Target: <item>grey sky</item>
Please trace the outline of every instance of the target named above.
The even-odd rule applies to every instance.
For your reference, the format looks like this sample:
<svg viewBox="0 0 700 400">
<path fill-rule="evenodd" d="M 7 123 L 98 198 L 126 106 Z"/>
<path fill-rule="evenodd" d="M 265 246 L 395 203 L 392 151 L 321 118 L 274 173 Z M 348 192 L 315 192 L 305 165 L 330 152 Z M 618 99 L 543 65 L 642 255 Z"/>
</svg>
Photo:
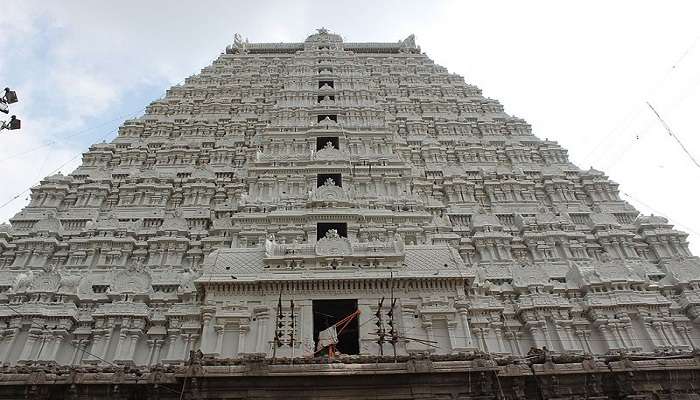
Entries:
<svg viewBox="0 0 700 400">
<path fill-rule="evenodd" d="M 663 214 L 691 235 L 691 248 L 700 255 L 700 214 L 697 210 L 700 172 L 666 132 L 644 104 L 651 101 L 693 155 L 700 159 L 700 26 L 697 22 L 700 6 L 698 2 L 591 1 L 575 4 L 560 1 L 524 2 L 519 1 L 471 2 L 427 1 L 281 2 L 179 1 L 51 1 L 5 0 L 0 25 L 0 84 L 15 87 L 22 100 L 12 109 L 23 121 L 22 133 L 0 134 L 0 159 L 3 169 L 0 181 L 0 205 L 6 202 L 57 168 L 67 174 L 79 163 L 79 157 L 69 162 L 94 141 L 111 140 L 120 122 L 128 115 L 139 115 L 148 102 L 163 94 L 166 89 L 208 64 L 231 42 L 236 31 L 254 42 L 300 41 L 321 25 L 353 41 L 395 41 L 414 33 L 420 46 L 432 59 L 484 90 L 485 95 L 502 101 L 507 112 L 530 121 L 537 136 L 558 141 L 569 150 L 572 160 L 584 169 L 593 166 L 611 175 L 632 204 L 645 213 Z M 8 219 L 26 204 L 27 192 L 0 209 L 0 222 Z"/>
</svg>

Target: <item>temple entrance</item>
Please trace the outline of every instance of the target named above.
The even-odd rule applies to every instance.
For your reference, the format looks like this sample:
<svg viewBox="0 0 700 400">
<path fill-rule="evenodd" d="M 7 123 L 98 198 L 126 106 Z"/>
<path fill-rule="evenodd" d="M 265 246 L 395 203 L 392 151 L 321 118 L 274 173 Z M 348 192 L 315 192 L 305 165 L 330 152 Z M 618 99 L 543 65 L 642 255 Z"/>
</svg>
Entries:
<svg viewBox="0 0 700 400">
<path fill-rule="evenodd" d="M 319 339 L 319 332 L 323 331 L 350 315 L 357 311 L 357 299 L 342 299 L 340 300 L 313 300 L 313 325 L 314 343 L 316 347 Z M 359 330 L 358 317 L 352 319 L 342 332 L 338 332 L 338 342 L 335 346 L 337 352 L 348 355 L 354 355 L 359 354 Z M 324 352 L 320 352 L 317 355 L 327 354 Z"/>
</svg>

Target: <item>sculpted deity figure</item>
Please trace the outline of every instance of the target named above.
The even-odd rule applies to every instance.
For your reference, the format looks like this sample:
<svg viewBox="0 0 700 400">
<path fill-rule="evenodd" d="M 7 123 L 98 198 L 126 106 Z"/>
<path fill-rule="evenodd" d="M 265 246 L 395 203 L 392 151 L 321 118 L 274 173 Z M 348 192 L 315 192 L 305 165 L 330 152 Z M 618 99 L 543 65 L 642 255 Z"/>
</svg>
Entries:
<svg viewBox="0 0 700 400">
<path fill-rule="evenodd" d="M 335 186 L 335 181 L 331 178 L 327 178 L 324 183 L 325 186 Z"/>
<path fill-rule="evenodd" d="M 268 256 L 273 254 L 275 245 L 277 244 L 276 241 L 275 237 L 273 233 L 269 233 L 271 234 L 268 234 L 265 243 L 265 251 Z"/>
<path fill-rule="evenodd" d="M 248 203 L 248 199 L 249 195 L 245 192 L 244 192 L 240 194 L 240 205 L 245 205 Z"/>
<path fill-rule="evenodd" d="M 326 232 L 325 237 L 325 238 L 330 239 L 339 239 L 340 237 L 336 229 L 330 229 Z"/>
<path fill-rule="evenodd" d="M 325 145 L 323 149 L 326 150 L 330 150 L 335 149 L 335 148 L 332 142 L 330 141 L 328 141 Z"/>
<path fill-rule="evenodd" d="M 26 273 L 22 273 L 18 275 L 15 281 L 15 291 L 18 291 L 26 288 L 30 285 L 34 278 L 34 274 L 32 270 L 28 270 Z"/>
<path fill-rule="evenodd" d="M 401 235 L 397 232 L 396 232 L 393 239 L 394 245 L 395 250 L 399 253 L 403 253 L 405 246 L 404 241 Z"/>
<path fill-rule="evenodd" d="M 128 271 L 132 272 L 139 271 L 143 268 L 143 262 L 140 258 L 136 258 L 131 260 L 127 267 Z"/>
<path fill-rule="evenodd" d="M 243 41 L 242 37 L 239 33 L 235 33 L 234 36 L 234 44 L 237 49 L 239 49 L 239 51 L 243 52 L 247 51 L 248 40 L 247 37 L 245 41 Z"/>
<path fill-rule="evenodd" d="M 57 263 L 56 260 L 52 259 L 46 264 L 42 267 L 43 271 L 48 273 L 56 270 Z"/>
</svg>

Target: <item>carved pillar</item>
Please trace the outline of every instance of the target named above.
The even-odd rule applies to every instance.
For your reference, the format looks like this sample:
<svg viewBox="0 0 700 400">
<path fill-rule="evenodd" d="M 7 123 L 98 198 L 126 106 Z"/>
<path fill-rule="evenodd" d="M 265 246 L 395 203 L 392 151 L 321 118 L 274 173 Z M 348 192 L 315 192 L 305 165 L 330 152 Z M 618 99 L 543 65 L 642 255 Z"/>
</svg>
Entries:
<svg viewBox="0 0 700 400">
<path fill-rule="evenodd" d="M 562 344 L 563 349 L 567 351 L 574 351 L 583 349 L 578 345 L 578 341 L 574 338 L 573 329 L 571 325 L 568 323 L 561 326 L 558 325 L 559 330 L 558 333 L 562 336 L 560 336 Z"/>
<path fill-rule="evenodd" d="M 630 344 L 626 342 L 624 335 L 622 334 L 621 327 L 621 323 L 617 322 L 610 322 L 612 323 L 608 323 L 608 326 L 612 335 L 615 337 L 620 345 L 620 347 L 626 349 L 630 347 Z"/>
<path fill-rule="evenodd" d="M 11 355 L 11 352 L 14 347 L 16 335 L 21 330 L 18 328 L 11 328 L 4 331 L 4 334 L 2 342 L 4 343 L 4 349 L 3 347 L 2 357 L 0 358 L 0 362 L 6 365 L 9 364 L 9 360 Z"/>
<path fill-rule="evenodd" d="M 447 321 L 448 337 L 449 335 L 450 347 L 448 353 L 453 351 L 456 347 L 455 330 L 457 323 L 456 321 Z"/>
<path fill-rule="evenodd" d="M 426 332 L 427 337 L 428 341 L 432 341 L 434 340 L 433 329 L 433 324 L 431 320 L 426 320 L 428 321 L 424 321 L 422 325 Z M 433 352 L 435 351 L 435 349 L 431 347 L 431 348 L 426 351 Z"/>
<path fill-rule="evenodd" d="M 623 328 L 628 337 L 632 347 L 635 350 L 641 350 L 642 348 L 639 338 L 633 327 L 631 323 L 626 323 L 628 324 L 624 324 Z"/>
<path fill-rule="evenodd" d="M 107 338 L 107 329 L 99 329 L 94 331 L 93 332 L 92 347 L 89 352 L 95 355 L 94 356 L 89 354 L 85 357 L 87 361 L 97 362 L 101 361 L 96 357 L 105 358 L 103 353 L 107 351 L 107 345 L 109 342 Z"/>
<path fill-rule="evenodd" d="M 237 354 L 240 355 L 246 353 L 246 341 L 247 333 L 249 332 L 250 328 L 249 324 L 241 322 L 238 330 L 239 336 Z"/>
<path fill-rule="evenodd" d="M 540 348 L 547 345 L 545 341 L 539 326 L 537 322 L 527 322 L 526 325 L 529 332 L 534 342 L 535 347 Z"/>
<path fill-rule="evenodd" d="M 141 336 L 141 332 L 137 329 L 136 329 L 129 332 L 130 334 L 127 351 L 124 359 L 133 361 L 135 364 L 136 360 L 136 356 L 135 351 L 136 351 L 136 347 Z"/>
<path fill-rule="evenodd" d="M 216 343 L 216 334 L 214 326 L 214 320 L 213 315 L 215 311 L 213 308 L 208 308 L 204 310 L 202 317 L 202 323 L 203 325 L 200 350 L 205 354 L 211 354 L 214 352 Z"/>
<path fill-rule="evenodd" d="M 679 329 L 682 329 L 682 333 L 685 338 L 686 338 L 687 342 L 694 351 L 697 350 L 692 339 L 691 340 L 690 333 L 691 329 L 687 326 L 684 325 L 679 327 Z"/>
<path fill-rule="evenodd" d="M 50 352 L 54 342 L 54 338 L 49 331 L 45 331 L 38 340 L 39 344 L 39 350 L 34 358 L 38 361 L 47 361 L 47 356 L 48 352 Z"/>
<path fill-rule="evenodd" d="M 654 324 L 649 318 L 643 322 L 646 331 L 650 339 L 653 349 L 664 346 L 663 341 L 660 337 Z"/>
<path fill-rule="evenodd" d="M 224 326 L 222 325 L 215 325 L 214 327 L 216 331 L 217 336 L 216 345 L 214 352 L 217 356 L 221 356 L 222 354 L 223 345 L 224 333 L 225 335 Z"/>
<path fill-rule="evenodd" d="M 23 361 L 30 361 L 35 346 L 38 339 L 40 339 L 42 334 L 41 330 L 36 328 L 30 328 L 28 332 L 27 338 L 25 343 L 21 352 L 18 360 Z"/>
<path fill-rule="evenodd" d="M 666 322 L 658 321 L 660 322 L 655 322 L 655 326 L 657 329 L 657 331 L 661 332 L 661 337 L 663 337 L 665 341 L 672 348 L 676 346 L 675 342 L 671 338 L 666 331 L 667 324 Z"/>
<path fill-rule="evenodd" d="M 269 319 L 266 314 L 258 314 L 257 321 L 258 321 L 257 338 L 255 346 L 255 352 L 260 353 L 267 353 L 268 350 L 267 345 L 267 327 Z"/>
<path fill-rule="evenodd" d="M 485 339 L 486 331 L 485 333 L 485 328 L 479 327 L 475 327 L 473 330 L 477 340 L 478 349 L 484 352 L 489 352 L 488 345 Z"/>
<path fill-rule="evenodd" d="M 57 357 L 59 351 L 64 339 L 69 333 L 65 330 L 56 330 L 52 332 L 52 333 L 50 346 L 44 351 L 44 359 L 48 361 L 53 361 L 58 362 Z"/>
<path fill-rule="evenodd" d="M 148 357 L 146 363 L 148 365 L 152 365 L 153 363 L 153 359 L 155 351 L 155 339 L 147 339 L 146 342 L 149 350 L 148 351 Z"/>
<path fill-rule="evenodd" d="M 609 349 L 612 350 L 619 349 L 618 341 L 616 340 L 609 330 L 607 325 L 605 324 L 601 324 L 597 327 L 601 333 L 607 344 Z"/>
<path fill-rule="evenodd" d="M 459 313 L 463 328 L 464 328 L 465 340 L 465 348 L 474 348 L 474 346 L 471 329 L 469 324 L 468 315 L 468 311 L 465 309 L 461 309 Z"/>
<path fill-rule="evenodd" d="M 156 339 L 155 342 L 155 348 L 152 363 L 157 364 L 160 360 L 160 356 L 162 348 L 164 341 L 163 339 Z"/>
<path fill-rule="evenodd" d="M 118 342 L 115 351 L 113 359 L 116 360 L 123 360 L 124 356 L 123 354 L 126 346 L 127 334 L 126 328 L 122 326 L 119 332 Z"/>
<path fill-rule="evenodd" d="M 73 365 L 78 365 L 77 359 L 83 345 L 83 339 L 72 339 L 71 342 L 73 346 L 73 350 L 70 364 Z"/>
<path fill-rule="evenodd" d="M 168 360 L 174 360 L 176 353 L 175 351 L 177 338 L 179 334 L 179 330 L 175 329 L 169 329 L 168 332 L 168 348 L 165 359 Z"/>
<path fill-rule="evenodd" d="M 680 326 L 673 323 L 669 323 L 669 325 L 668 329 L 672 334 L 675 339 L 678 346 L 686 348 L 690 346 L 689 345 L 686 341 L 684 336 L 680 334 L 680 330 L 681 328 Z"/>
<path fill-rule="evenodd" d="M 500 326 L 495 326 L 494 328 L 495 338 L 496 336 L 497 347 L 496 352 L 499 353 L 504 353 L 505 351 L 505 347 L 503 342 L 502 331 L 502 327 Z"/>
<path fill-rule="evenodd" d="M 182 351 L 181 355 L 179 359 L 182 360 L 188 360 L 189 358 L 189 352 L 193 338 L 193 334 L 189 333 L 184 333 L 184 332 L 180 334 L 183 344 Z"/>
</svg>

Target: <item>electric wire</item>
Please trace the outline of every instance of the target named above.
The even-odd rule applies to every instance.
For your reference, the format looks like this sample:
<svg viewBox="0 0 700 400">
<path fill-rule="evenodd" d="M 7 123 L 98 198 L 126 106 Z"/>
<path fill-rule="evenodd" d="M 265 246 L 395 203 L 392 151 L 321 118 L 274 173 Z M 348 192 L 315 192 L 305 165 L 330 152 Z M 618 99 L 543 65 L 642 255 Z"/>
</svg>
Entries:
<svg viewBox="0 0 700 400">
<path fill-rule="evenodd" d="M 646 103 L 655 115 L 659 120 L 664 128 L 667 132 L 680 146 L 694 164 L 700 169 L 700 165 L 686 147 L 671 129 L 669 125 L 662 118 L 657 111 L 648 100 Z"/>
<path fill-rule="evenodd" d="M 125 117 L 133 117 L 145 110 L 145 108 L 141 107 L 137 110 L 129 113 L 94 126 L 87 128 L 72 135 L 67 136 L 66 138 L 74 137 L 102 126 Z M 59 142 L 55 140 L 24 152 L 13 155 L 1 160 L 0 161 L 5 161 L 19 156 L 28 154 L 39 149 Z M 0 204 L 0 209 L 5 207 L 30 190 L 35 184 L 10 198 L 9 200 L 2 204 Z M 77 158 L 82 155 L 82 151 L 75 156 L 48 174 L 50 175 L 56 172 Z M 98 141 L 103 140 L 111 133 L 111 131 L 97 139 Z M 173 87 L 182 85 L 186 81 L 183 80 L 173 85 Z M 156 100 L 162 99 L 164 97 L 160 95 Z"/>
<path fill-rule="evenodd" d="M 597 143 L 583 158 L 583 165 L 590 165 L 591 161 L 599 160 L 601 156 L 605 154 L 605 149 L 602 153 L 598 153 L 598 151 L 604 144 L 609 142 L 609 138 L 615 133 L 624 128 L 635 120 L 641 113 L 643 108 L 641 106 L 635 107 L 627 113 L 625 118 L 611 130 L 600 139 Z M 681 64 L 687 56 L 693 50 L 700 40 L 700 36 L 699 34 L 684 51 L 680 57 L 667 69 L 665 74 L 662 77 L 649 91 L 646 96 L 647 97 L 653 96 L 666 82 L 671 75 L 678 70 Z M 598 154 L 594 159 L 590 159 L 594 154 Z M 607 148 L 611 149 L 615 146 L 610 146 Z M 627 149 L 628 145 L 622 148 Z M 633 139 L 636 135 L 632 135 Z"/>
<path fill-rule="evenodd" d="M 26 155 L 46 147 L 67 141 L 66 139 L 82 136 L 87 133 L 91 133 L 98 128 L 105 126 L 115 121 L 124 120 L 124 118 L 130 119 L 131 118 L 144 110 L 144 108 L 139 108 L 139 109 L 129 113 L 121 115 L 117 117 L 93 126 L 86 128 L 75 133 L 58 139 L 53 139 L 43 143 L 44 144 L 39 145 L 19 153 L 8 156 L 0 160 L 2 162 L 10 160 L 14 158 Z"/>
<path fill-rule="evenodd" d="M 688 226 L 683 224 L 672 218 L 668 217 L 668 214 L 661 211 L 651 206 L 638 198 L 633 196 L 626 192 L 621 192 L 622 194 L 635 202 L 640 204 L 646 208 L 659 215 L 665 216 L 671 223 L 680 227 L 695 235 L 700 236 L 700 231 L 694 229 Z"/>
<path fill-rule="evenodd" d="M 4 203 L 0 204 L 0 209 L 5 207 L 20 197 L 24 194 L 31 190 L 35 185 L 41 183 L 39 181 L 21 192 L 18 193 L 12 197 Z M 64 167 L 79 157 L 84 153 L 82 151 L 77 154 L 47 174 L 49 176 L 59 171 Z M 113 132 L 108 132 L 99 139 L 105 138 Z"/>
</svg>

